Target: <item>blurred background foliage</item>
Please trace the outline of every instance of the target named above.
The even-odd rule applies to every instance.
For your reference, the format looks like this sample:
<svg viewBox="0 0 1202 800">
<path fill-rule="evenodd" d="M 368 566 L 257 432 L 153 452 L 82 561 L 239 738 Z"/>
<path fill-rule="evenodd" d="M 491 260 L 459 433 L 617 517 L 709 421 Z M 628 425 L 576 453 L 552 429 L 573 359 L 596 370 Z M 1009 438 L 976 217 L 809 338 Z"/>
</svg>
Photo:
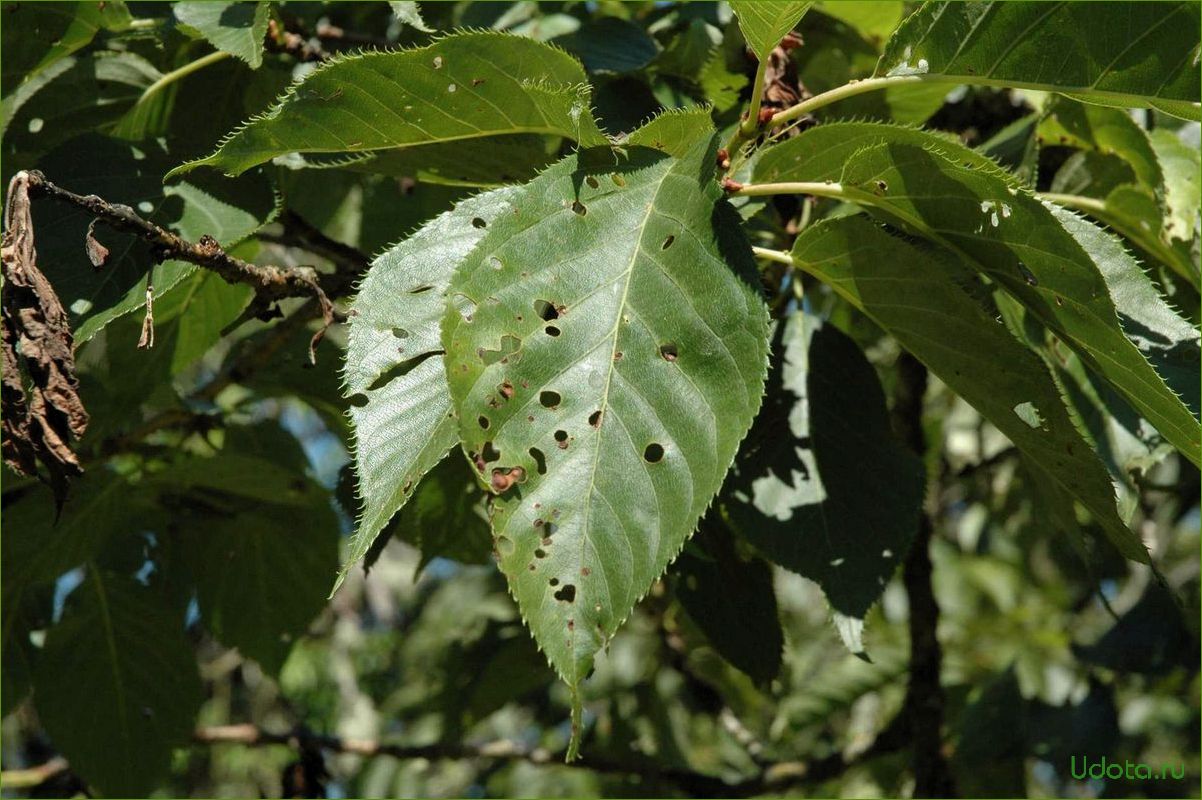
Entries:
<svg viewBox="0 0 1202 800">
<path fill-rule="evenodd" d="M 367 573 L 356 568 L 335 597 L 325 598 L 355 513 L 339 375 L 341 332 L 332 329 L 309 368 L 305 348 L 313 322 L 288 300 L 280 323 L 242 318 L 251 293 L 195 271 L 156 278 L 156 287 L 180 286 L 156 304 L 157 345 L 136 350 L 142 316 L 118 305 L 143 288 L 119 269 L 97 278 L 83 259 L 82 220 L 39 207 L 39 248 L 57 286 L 87 275 L 77 297 L 103 298 L 119 311 L 77 333 L 84 397 L 93 422 L 81 449 L 87 467 L 56 524 L 48 489 L 4 474 L 3 751 L 6 796 L 63 796 L 85 788 L 70 769 L 35 773 L 56 755 L 43 698 L 78 694 L 76 666 L 89 655 L 57 644 L 60 621 L 89 619 L 89 580 L 151 601 L 170 618 L 130 629 L 130 653 L 176 633 L 171 619 L 184 620 L 200 680 L 160 674 L 167 701 L 204 730 L 247 724 L 294 738 L 278 743 L 201 742 L 162 753 L 170 768 L 152 787 L 158 796 L 680 796 L 731 793 L 865 797 L 905 795 L 912 788 L 905 738 L 897 734 L 908 665 L 907 596 L 897 577 L 866 620 L 866 661 L 843 648 L 818 586 L 773 566 L 776 609 L 750 606 L 733 611 L 743 626 L 714 626 L 706 604 L 732 587 L 692 548 L 637 608 L 586 682 L 586 759 L 565 767 L 567 697 L 525 629 L 491 559 L 487 525 L 464 491 L 468 470 L 453 458 L 422 484 Z M 1198 473 L 1187 461 L 1115 431 L 1110 461 L 1131 525 L 1144 538 L 1177 599 L 1146 571 L 1095 543 L 1091 570 L 1048 524 L 1038 491 L 1010 444 L 972 409 L 934 381 L 925 402 L 929 457 L 934 573 L 948 705 L 947 753 L 963 796 L 1199 796 Z M 3 179 L 34 165 L 74 190 L 129 204 L 161 222 L 204 233 L 217 215 L 237 254 L 263 263 L 337 265 L 294 247 L 296 230 L 314 230 L 371 256 L 472 191 L 453 149 L 382 173 L 354 165 L 307 170 L 285 160 L 231 182 L 174 194 L 159 181 L 167 168 L 210 152 L 217 141 L 314 65 L 269 48 L 258 70 L 233 57 L 187 75 L 139 102 L 153 81 L 212 50 L 167 3 L 110 4 L 88 39 L 26 81 L 21 26 L 58 24 L 30 3 L 4 3 Z M 628 131 L 658 111 L 710 102 L 719 127 L 735 123 L 755 68 L 725 5 L 715 3 L 461 2 L 414 4 L 286 2 L 272 11 L 284 25 L 332 52 L 427 43 L 433 29 L 491 28 L 553 42 L 576 54 L 588 68 L 598 119 L 611 135 Z M 839 107 L 839 114 L 920 123 L 951 132 L 1052 190 L 1099 191 L 1127 179 L 1117 156 L 1036 141 L 1037 114 L 1047 98 L 1026 91 L 938 87 L 862 96 Z M 871 74 L 881 47 L 910 4 L 886 1 L 821 3 L 804 18 L 792 60 L 802 85 L 815 93 Z M 890 394 L 897 345 L 851 308 L 815 285 L 807 302 L 864 348 Z M 1180 779 L 1075 781 L 1068 772 L 1071 756 L 1185 765 Z M 764 237 L 788 237 L 798 200 L 785 198 L 743 210 Z M 1198 126 L 1141 110 L 1136 119 L 1197 153 Z M 1197 293 L 1170 270 L 1153 266 L 1152 273 L 1182 312 L 1198 322 Z M 421 758 L 339 752 L 325 736 L 421 750 Z M 779 672 L 748 654 L 746 642 L 783 641 Z M 87 735 L 104 730 L 104 721 L 61 708 L 53 712 Z M 466 751 L 496 742 L 511 743 L 520 757 Z M 149 257 L 134 247 L 121 258 L 140 277 Z M 77 324 L 96 319 L 90 306 L 70 305 Z"/>
</svg>

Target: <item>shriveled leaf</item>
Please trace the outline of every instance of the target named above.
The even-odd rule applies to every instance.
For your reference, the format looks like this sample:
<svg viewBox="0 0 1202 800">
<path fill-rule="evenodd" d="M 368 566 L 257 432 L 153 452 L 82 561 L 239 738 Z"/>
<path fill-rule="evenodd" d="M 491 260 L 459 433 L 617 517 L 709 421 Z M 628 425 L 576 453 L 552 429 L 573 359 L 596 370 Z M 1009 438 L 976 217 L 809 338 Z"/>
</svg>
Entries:
<svg viewBox="0 0 1202 800">
<path fill-rule="evenodd" d="M 200 613 L 206 626 L 223 645 L 238 648 L 244 655 L 257 661 L 268 674 L 277 675 L 294 643 L 326 604 L 328 577 L 336 571 L 338 555 L 338 521 L 321 490 L 312 492 L 313 502 L 303 507 L 266 503 L 231 516 L 190 513 L 183 536 L 188 568 L 195 581 Z M 222 469 L 221 458 L 209 468 Z"/>
<path fill-rule="evenodd" d="M 270 5 L 263 0 L 256 2 L 215 2 L 211 0 L 186 0 L 172 5 L 172 11 L 179 22 L 196 31 L 218 50 L 228 53 L 246 62 L 253 68 L 259 67 L 262 62 Z"/>
<path fill-rule="evenodd" d="M 464 450 L 479 468 L 482 482 L 496 493 L 492 522 L 500 563 L 530 629 L 574 695 L 572 756 L 580 734 L 579 686 L 599 651 L 683 545 L 718 488 L 760 403 L 766 364 L 766 313 L 737 219 L 712 179 L 715 143 L 700 142 L 682 159 L 644 148 L 584 151 L 562 161 L 512 196 L 513 212 L 500 216 L 454 275 L 443 332 L 447 371 Z"/>
<path fill-rule="evenodd" d="M 1025 305 L 1120 393 L 1185 455 L 1196 463 L 1199 458 L 1199 424 L 1133 341 L 1139 331 L 1124 332 L 1118 316 L 1127 298 L 1100 261 L 1104 257 L 1066 231 L 1049 206 L 1039 201 L 1012 176 L 1000 170 L 985 157 L 946 138 L 921 131 L 885 125 L 849 123 L 820 125 L 763 153 L 756 170 L 756 180 L 842 180 L 842 194 L 887 219 L 949 247 Z M 1141 271 L 1133 280 L 1147 282 Z"/>
<path fill-rule="evenodd" d="M 1202 88 L 1197 67 L 1198 31 L 1202 16 L 1198 4 L 1169 2 L 1114 3 L 1049 2 L 1034 4 L 989 0 L 985 2 L 928 2 L 906 19 L 891 38 L 878 64 L 876 75 L 920 75 L 947 76 L 966 82 L 1069 93 L 1085 101 L 1117 106 L 1154 107 L 1178 117 L 1199 118 L 1198 99 Z M 1049 48 L 1055 48 L 1055 57 L 1049 57 Z"/>
<path fill-rule="evenodd" d="M 184 620 L 165 599 L 128 577 L 89 568 L 84 582 L 72 593 L 61 621 L 49 629 L 35 681 L 38 716 L 55 745 L 84 782 L 111 796 L 145 796 L 169 770 L 173 748 L 187 743 L 204 696 L 192 648 L 184 634 Z"/>
<path fill-rule="evenodd" d="M 182 165 L 176 172 L 207 165 L 235 175 L 275 157 L 291 153 L 359 153 L 416 145 L 519 133 L 563 135 L 587 146 L 606 142 L 591 114 L 585 74 L 578 61 L 563 51 L 529 39 L 488 32 L 472 32 L 449 36 L 425 47 L 406 51 L 366 53 L 337 60 L 311 73 L 292 87 L 267 114 L 253 118 L 224 141 L 211 156 Z"/>
<path fill-rule="evenodd" d="M 1148 555 L 1141 541 L 1118 517 L 1113 488 L 1104 468 L 1072 423 L 1046 367 L 1035 354 L 1021 345 L 1005 327 L 992 318 L 964 288 L 971 285 L 972 274 L 939 250 L 895 237 L 859 216 L 821 222 L 805 231 L 796 242 L 792 253 L 797 262 L 871 317 L 1000 430 L 1027 456 L 1037 478 L 1059 488 L 1058 499 L 1083 505 L 1119 551 L 1129 558 L 1147 563 Z"/>
<path fill-rule="evenodd" d="M 169 162 L 167 155 L 156 143 L 133 145 L 98 135 L 87 135 L 70 141 L 38 163 L 41 170 L 61 186 L 83 194 L 94 193 L 111 202 L 128 205 L 141 215 L 194 241 L 207 234 L 229 248 L 273 218 L 276 212 L 276 197 L 270 183 L 259 173 L 232 182 L 215 176 L 197 176 L 163 185 L 162 175 Z M 148 270 L 157 295 L 161 297 L 198 269 L 190 264 L 171 260 L 154 266 L 148 244 L 98 224 L 94 236 L 111 252 L 101 268 L 93 267 L 85 249 L 85 238 L 92 218 L 72 205 L 44 203 L 35 207 L 34 220 L 40 230 L 54 231 L 55 236 L 39 239 L 39 252 L 46 271 L 71 315 L 77 345 L 87 341 L 114 318 L 143 307 Z"/>
<path fill-rule="evenodd" d="M 356 443 L 355 458 L 363 511 L 335 589 L 350 568 L 366 553 L 382 529 L 408 499 L 418 481 L 442 459 L 458 438 L 445 376 L 438 326 L 446 308 L 446 291 L 453 271 L 486 233 L 489 225 L 513 213 L 510 205 L 517 189 L 501 188 L 465 200 L 377 258 L 368 273 L 353 304 L 345 370 L 346 391 L 352 402 L 350 413 Z"/>
<path fill-rule="evenodd" d="M 739 27 L 748 45 L 759 61 L 763 61 L 788 33 L 794 29 L 813 3 L 808 1 L 790 0 L 732 0 L 731 6 L 736 15 Z"/>
<path fill-rule="evenodd" d="M 782 660 L 783 638 L 770 565 L 758 557 L 744 559 L 736 550 L 729 533 L 718 524 L 703 522 L 699 531 L 671 568 L 675 594 L 689 616 L 721 656 L 762 686 L 779 675 Z"/>
<path fill-rule="evenodd" d="M 904 556 L 919 522 L 924 482 L 922 463 L 893 436 L 886 412 L 884 395 L 874 369 L 851 338 L 813 316 L 797 314 L 783 326 L 776 348 L 780 366 L 771 372 L 765 403 L 724 487 L 720 504 L 732 526 L 771 560 L 820 584 L 843 631 L 854 622 L 857 629 Z M 843 637 L 853 652 L 862 648 Z"/>
</svg>

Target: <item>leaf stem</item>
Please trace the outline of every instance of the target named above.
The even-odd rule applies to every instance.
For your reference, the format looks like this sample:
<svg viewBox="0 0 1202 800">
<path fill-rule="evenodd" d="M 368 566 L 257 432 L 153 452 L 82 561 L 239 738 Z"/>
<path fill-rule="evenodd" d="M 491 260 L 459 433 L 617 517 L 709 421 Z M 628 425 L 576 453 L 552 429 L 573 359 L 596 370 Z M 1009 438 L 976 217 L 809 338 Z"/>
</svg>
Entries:
<svg viewBox="0 0 1202 800">
<path fill-rule="evenodd" d="M 745 184 L 740 188 L 729 193 L 735 196 L 760 196 L 784 194 L 797 194 L 845 199 L 847 195 L 840 183 L 823 181 L 821 182 L 785 182 L 779 183 Z"/>
<path fill-rule="evenodd" d="M 1065 207 L 1080 210 L 1094 215 L 1105 214 L 1107 209 L 1105 202 L 1094 198 L 1077 195 L 1064 194 L 1047 192 L 1041 192 L 1037 194 L 1038 199 L 1049 201 Z"/>
<path fill-rule="evenodd" d="M 791 266 L 797 266 L 794 260 L 790 253 L 782 251 L 756 246 L 752 246 L 752 250 L 754 255 L 767 260 L 773 261 Z"/>
<path fill-rule="evenodd" d="M 157 80 L 144 90 L 136 104 L 141 104 L 167 86 L 205 67 L 231 57 L 231 54 L 221 51 L 216 51 L 205 56 L 188 63 L 170 72 L 163 75 Z"/>
<path fill-rule="evenodd" d="M 849 83 L 831 90 L 821 93 L 777 113 L 767 123 L 771 128 L 785 124 L 832 103 L 861 94 L 903 84 L 923 82 L 963 82 L 963 78 L 940 75 L 906 75 L 889 77 L 871 78 Z"/>
<path fill-rule="evenodd" d="M 766 68 L 764 60 L 759 60 L 757 67 L 752 92 L 746 116 L 735 129 L 725 148 L 728 154 L 733 161 L 743 143 L 752 138 L 761 127 L 758 119 L 763 97 L 765 72 Z"/>
</svg>

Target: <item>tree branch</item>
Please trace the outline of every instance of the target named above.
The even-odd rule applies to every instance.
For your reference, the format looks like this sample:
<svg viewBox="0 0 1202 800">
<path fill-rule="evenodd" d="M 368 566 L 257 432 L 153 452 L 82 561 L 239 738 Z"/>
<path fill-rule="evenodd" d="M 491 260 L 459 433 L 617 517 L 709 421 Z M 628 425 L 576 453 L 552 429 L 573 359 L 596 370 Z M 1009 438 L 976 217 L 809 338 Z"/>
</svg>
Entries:
<svg viewBox="0 0 1202 800">
<path fill-rule="evenodd" d="M 956 790 L 949 766 L 943 754 L 943 735 L 945 699 L 940 679 L 943 652 L 937 637 L 939 609 L 931 584 L 932 568 L 929 551 L 933 528 L 931 512 L 927 509 L 921 514 L 919 528 L 904 562 L 903 581 L 909 600 L 909 628 L 911 644 L 910 673 L 902 715 L 909 720 L 913 770 L 915 777 L 914 797 L 955 797 Z M 923 401 L 927 386 L 927 368 L 906 352 L 898 359 L 898 379 L 892 411 L 894 431 L 921 458 L 925 456 L 927 445 L 922 423 Z M 928 497 L 937 498 L 939 493 L 928 488 Z"/>
<path fill-rule="evenodd" d="M 44 197 L 83 209 L 114 230 L 133 235 L 151 243 L 156 261 L 181 260 L 213 271 L 230 284 L 244 283 L 255 288 L 258 303 L 265 309 L 272 303 L 286 297 L 313 297 L 318 303 L 325 325 L 312 339 L 309 358 L 314 359 L 313 349 L 328 326 L 336 320 L 335 310 L 321 283 L 322 277 L 311 267 L 288 268 L 269 265 L 254 265 L 227 254 L 215 239 L 205 234 L 196 244 L 141 217 L 128 206 L 110 203 L 95 195 L 79 195 L 55 185 L 40 172 L 32 171 L 19 174 L 27 176 L 30 198 Z"/>
</svg>

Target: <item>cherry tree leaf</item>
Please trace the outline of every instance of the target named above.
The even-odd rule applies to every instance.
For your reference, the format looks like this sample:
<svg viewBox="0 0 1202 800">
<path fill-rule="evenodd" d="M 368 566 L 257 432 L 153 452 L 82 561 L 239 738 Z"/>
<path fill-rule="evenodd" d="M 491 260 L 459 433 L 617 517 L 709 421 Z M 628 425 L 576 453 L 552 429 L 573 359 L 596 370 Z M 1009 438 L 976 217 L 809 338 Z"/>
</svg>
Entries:
<svg viewBox="0 0 1202 800">
<path fill-rule="evenodd" d="M 766 368 L 767 319 L 746 242 L 713 177 L 715 138 L 710 136 L 679 159 L 649 148 L 583 151 L 560 162 L 512 196 L 513 211 L 498 218 L 454 275 L 443 329 L 446 367 L 463 447 L 496 497 L 491 519 L 500 566 L 535 638 L 573 693 L 573 757 L 578 749 L 581 722 L 580 683 L 591 670 L 593 659 L 684 544 L 714 496 L 759 406 Z"/>
<path fill-rule="evenodd" d="M 1083 505 L 1122 554 L 1131 559 L 1148 562 L 1147 552 L 1140 540 L 1118 517 L 1113 488 L 1104 467 L 1071 421 L 1058 389 L 1043 362 L 982 308 L 967 290 L 973 274 L 935 248 L 894 237 L 862 216 L 820 222 L 800 235 L 793 248 L 794 260 L 876 321 L 953 390 L 981 412 L 1026 455 L 1035 475 L 1055 489 L 1050 495 L 1068 505 L 1066 517 L 1074 520 L 1073 502 Z"/>
<path fill-rule="evenodd" d="M 1112 3 L 1052 2 L 1029 4 L 990 0 L 986 2 L 928 2 L 903 22 L 886 46 L 876 69 L 876 76 L 914 74 L 951 77 L 970 83 L 1063 92 L 1088 102 L 1124 107 L 1153 107 L 1178 117 L 1200 119 L 1198 99 L 1202 89 L 1198 68 L 1198 31 L 1202 18 L 1199 4 L 1168 2 Z"/>
<path fill-rule="evenodd" d="M 425 47 L 397 52 L 373 52 L 342 58 L 320 68 L 292 86 L 267 113 L 253 118 L 225 139 L 211 156 L 182 165 L 174 173 L 206 165 L 234 175 L 278 156 L 294 153 L 364 153 L 408 146 L 523 133 L 565 136 L 587 146 L 606 143 L 591 113 L 585 72 L 573 57 L 555 47 L 529 39 L 492 32 L 472 32 L 449 36 Z"/>
<path fill-rule="evenodd" d="M 253 68 L 258 68 L 262 62 L 270 6 L 269 2 L 216 2 L 200 0 L 186 0 L 172 5 L 172 11 L 179 22 L 197 32 L 216 48 L 245 61 Z"/>
<path fill-rule="evenodd" d="M 363 509 L 335 590 L 349 569 L 366 554 L 380 532 L 410 497 L 419 480 L 436 465 L 459 440 L 445 377 L 438 325 L 445 311 L 445 292 L 455 268 L 485 234 L 490 223 L 508 212 L 517 189 L 501 188 L 464 200 L 379 256 L 370 267 L 352 307 L 344 375 L 355 442 L 355 460 Z"/>
<path fill-rule="evenodd" d="M 759 61 L 763 61 L 788 33 L 794 29 L 813 3 L 808 1 L 790 0 L 774 0 L 770 3 L 759 0 L 732 0 L 731 5 L 736 15 L 739 27 L 748 45 Z"/>
</svg>

